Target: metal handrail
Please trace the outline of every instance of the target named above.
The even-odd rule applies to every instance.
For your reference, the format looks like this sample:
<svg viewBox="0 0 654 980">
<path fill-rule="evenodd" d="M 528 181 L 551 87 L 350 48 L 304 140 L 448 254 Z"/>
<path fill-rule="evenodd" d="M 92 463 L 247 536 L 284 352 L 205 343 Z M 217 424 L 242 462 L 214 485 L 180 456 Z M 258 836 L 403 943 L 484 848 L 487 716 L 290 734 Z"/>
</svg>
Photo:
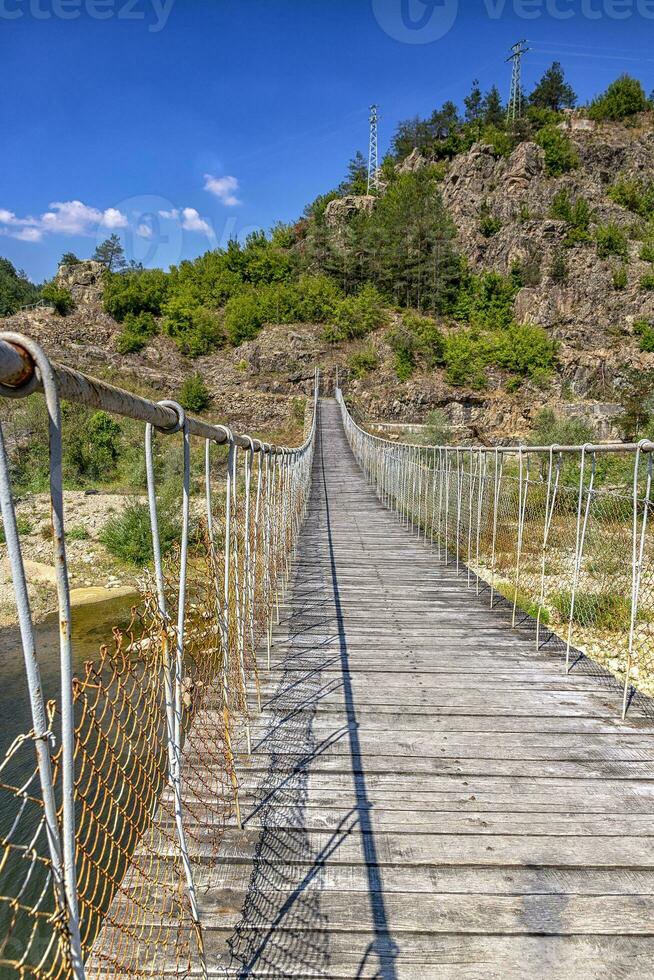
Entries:
<svg viewBox="0 0 654 980">
<path fill-rule="evenodd" d="M 565 644 L 565 667 L 570 671 L 573 640 L 577 649 L 605 647 L 605 660 L 615 660 L 615 645 L 621 650 L 624 666 L 615 669 L 623 683 L 622 716 L 629 706 L 632 679 L 646 675 L 654 691 L 654 630 L 649 626 L 654 602 L 654 556 L 650 539 L 654 478 L 654 443 L 650 441 L 559 446 L 433 446 L 389 440 L 371 433 L 354 419 L 339 388 L 336 394 L 351 449 L 384 505 L 395 511 L 405 526 L 437 544 L 440 556 L 466 571 L 469 586 L 474 579 L 478 593 L 482 582 L 489 587 L 491 609 L 499 591 L 511 602 L 514 627 L 520 608 L 536 618 L 536 644 L 539 649 L 542 627 L 554 607 L 562 622 L 559 635 Z M 598 486 L 597 461 L 602 454 L 620 454 L 625 458 L 624 487 Z M 605 596 L 622 611 L 621 627 L 609 622 L 610 641 L 598 639 L 597 610 Z M 579 458 L 579 468 L 570 470 L 567 485 L 561 478 L 562 461 L 565 455 Z M 525 555 L 539 554 L 540 573 L 526 567 Z M 529 471 L 534 455 L 543 458 L 537 474 Z M 563 567 L 558 577 L 547 571 L 549 565 Z M 512 467 L 504 464 L 508 456 L 515 457 Z"/>
<path fill-rule="evenodd" d="M 252 567 L 252 533 L 262 538 L 267 569 L 264 581 L 269 664 L 273 610 L 279 615 L 279 597 L 288 580 L 291 555 L 306 510 L 318 421 L 319 374 L 315 373 L 312 425 L 302 445 L 295 447 L 276 446 L 190 416 L 177 402 L 154 402 L 50 360 L 36 341 L 19 333 L 0 332 L 0 397 L 22 398 L 41 390 L 45 395 L 50 435 L 50 484 L 60 629 L 60 648 L 63 794 L 61 826 L 54 793 L 51 738 L 48 727 L 7 454 L 0 424 L 0 506 L 11 567 L 29 690 L 40 785 L 58 920 L 65 922 L 70 967 L 75 980 L 83 980 L 85 973 L 78 904 L 79 876 L 76 853 L 76 796 L 70 589 L 66 555 L 62 470 L 61 398 L 143 422 L 146 426 L 145 456 L 158 607 L 166 635 L 163 646 L 173 648 L 164 665 L 169 780 L 175 801 L 175 821 L 191 914 L 195 924 L 202 975 L 208 976 L 203 950 L 202 927 L 182 814 L 181 778 L 183 654 L 189 538 L 190 436 L 205 439 L 205 495 L 211 554 L 215 551 L 211 509 L 210 445 L 229 445 L 225 519 L 224 596 L 217 596 L 224 649 L 229 647 L 231 594 L 235 589 L 240 681 L 245 686 L 244 640 L 246 628 L 254 640 L 255 578 Z M 160 544 L 153 452 L 154 431 L 170 435 L 181 432 L 184 449 L 182 528 L 177 626 L 173 627 L 168 613 Z M 237 454 L 240 449 L 245 453 L 245 524 L 235 525 L 238 493 Z M 252 461 L 259 454 L 255 507 L 251 508 Z M 222 688 L 227 712 L 229 663 L 225 652 Z M 245 717 L 250 751 L 249 722 L 246 702 Z M 238 820 L 238 794 L 235 786 L 235 802 Z"/>
</svg>

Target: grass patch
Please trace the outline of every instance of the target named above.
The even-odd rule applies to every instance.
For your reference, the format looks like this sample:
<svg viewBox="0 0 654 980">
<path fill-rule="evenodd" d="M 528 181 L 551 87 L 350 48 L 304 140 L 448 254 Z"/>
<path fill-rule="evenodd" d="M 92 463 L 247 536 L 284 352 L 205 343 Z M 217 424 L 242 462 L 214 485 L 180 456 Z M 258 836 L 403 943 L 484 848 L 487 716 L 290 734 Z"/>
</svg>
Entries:
<svg viewBox="0 0 654 980">
<path fill-rule="evenodd" d="M 623 595 L 615 593 L 594 593 L 578 591 L 575 596 L 574 609 L 572 616 L 573 622 L 583 627 L 594 627 L 598 629 L 616 632 L 629 627 L 631 611 L 629 598 Z M 560 591 L 554 595 L 551 601 L 554 607 L 564 621 L 569 621 L 572 609 L 572 593 L 568 591 Z"/>
</svg>

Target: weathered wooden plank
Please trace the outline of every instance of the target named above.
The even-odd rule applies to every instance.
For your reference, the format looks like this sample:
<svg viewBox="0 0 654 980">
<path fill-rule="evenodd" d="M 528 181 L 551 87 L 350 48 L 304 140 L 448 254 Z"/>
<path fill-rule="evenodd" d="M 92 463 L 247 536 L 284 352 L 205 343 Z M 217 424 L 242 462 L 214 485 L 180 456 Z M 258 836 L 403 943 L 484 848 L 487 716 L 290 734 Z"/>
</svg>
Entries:
<svg viewBox="0 0 654 980">
<path fill-rule="evenodd" d="M 263 716 L 252 719 L 253 756 L 245 755 L 242 730 L 235 732 L 244 830 L 228 827 L 217 863 L 211 833 L 196 812 L 187 819 L 211 977 L 383 977 L 393 980 L 530 977 L 654 977 L 654 713 L 635 712 L 621 723 L 619 686 L 587 662 L 566 677 L 558 640 L 537 652 L 532 622 L 513 630 L 506 603 L 491 611 L 487 589 L 478 598 L 474 581 L 440 560 L 436 549 L 411 535 L 375 498 L 350 455 L 333 403 L 322 403 L 321 416 L 330 436 L 318 447 L 309 512 L 274 636 L 272 671 L 262 671 Z M 185 787 L 210 802 L 210 784 L 220 773 L 190 767 Z M 185 761 L 207 765 L 190 747 Z"/>
</svg>

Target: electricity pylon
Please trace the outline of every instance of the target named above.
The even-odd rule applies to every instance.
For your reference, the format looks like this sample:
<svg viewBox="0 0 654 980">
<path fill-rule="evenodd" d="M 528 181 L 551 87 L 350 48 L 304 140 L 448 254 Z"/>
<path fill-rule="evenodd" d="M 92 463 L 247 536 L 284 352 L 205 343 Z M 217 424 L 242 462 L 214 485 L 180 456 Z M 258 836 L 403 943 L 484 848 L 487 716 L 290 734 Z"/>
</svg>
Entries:
<svg viewBox="0 0 654 980">
<path fill-rule="evenodd" d="M 378 150 L 378 126 L 379 118 L 377 105 L 373 104 L 370 108 L 370 130 L 369 151 L 367 191 L 368 195 L 379 193 Z"/>
<path fill-rule="evenodd" d="M 515 125 L 516 121 L 521 118 L 523 109 L 523 100 L 521 74 L 522 63 L 522 58 L 529 50 L 526 46 L 527 40 L 521 40 L 512 46 L 510 55 L 506 62 L 512 62 L 512 71 L 511 90 L 507 113 L 507 123 L 511 125 Z"/>
</svg>

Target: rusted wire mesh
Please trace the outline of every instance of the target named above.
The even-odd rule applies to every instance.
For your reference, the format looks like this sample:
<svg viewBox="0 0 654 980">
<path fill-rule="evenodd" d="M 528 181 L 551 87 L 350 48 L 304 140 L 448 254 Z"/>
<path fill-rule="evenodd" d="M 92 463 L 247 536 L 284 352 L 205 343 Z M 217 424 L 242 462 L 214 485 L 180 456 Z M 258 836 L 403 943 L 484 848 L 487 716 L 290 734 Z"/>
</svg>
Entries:
<svg viewBox="0 0 654 980">
<path fill-rule="evenodd" d="M 140 603 L 132 610 L 131 621 L 90 659 L 72 682 L 72 748 L 68 762 L 64 698 L 44 705 L 10 482 L 10 470 L 0 427 L 0 485 L 3 521 L 12 563 L 25 661 L 34 684 L 29 688 L 35 730 L 16 739 L 0 764 L 0 977 L 149 977 L 206 975 L 202 918 L 197 888 L 210 889 L 227 821 L 240 822 L 238 786 L 239 753 L 248 752 L 250 716 L 260 708 L 258 650 L 270 640 L 273 618 L 289 573 L 289 564 L 308 496 L 315 431 L 315 418 L 304 446 L 296 450 L 270 449 L 216 427 L 215 438 L 229 444 L 228 472 L 218 479 L 207 436 L 204 514 L 198 497 L 191 522 L 189 426 L 177 405 L 184 450 L 182 542 L 162 565 L 160 559 L 156 497 L 152 464 L 148 471 L 155 564 L 143 577 Z M 64 548 L 55 539 L 63 564 L 59 584 L 62 655 L 71 632 Z M 60 433 L 51 425 L 53 508 L 60 507 Z M 73 872 L 66 858 L 67 833 L 72 832 Z M 152 457 L 152 426 L 146 441 L 146 470 Z M 52 423 L 57 421 L 56 397 L 47 403 Z M 69 764 L 71 792 L 67 797 L 65 773 Z"/>
</svg>

